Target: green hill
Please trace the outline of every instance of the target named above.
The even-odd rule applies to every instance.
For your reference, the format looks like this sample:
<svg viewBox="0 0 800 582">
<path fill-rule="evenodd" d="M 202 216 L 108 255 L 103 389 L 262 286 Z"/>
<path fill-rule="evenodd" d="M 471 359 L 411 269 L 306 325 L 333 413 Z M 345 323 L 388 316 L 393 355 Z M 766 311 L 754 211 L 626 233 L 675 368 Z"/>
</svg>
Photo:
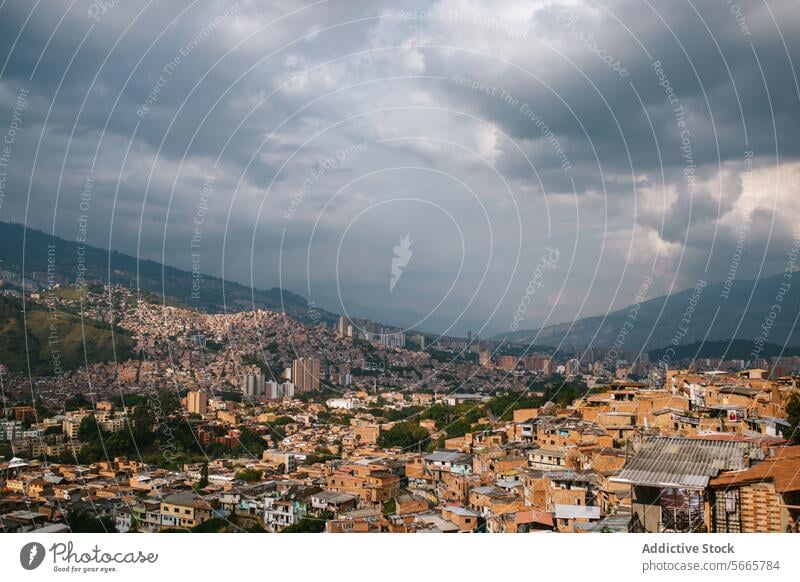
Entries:
<svg viewBox="0 0 800 582">
<path fill-rule="evenodd" d="M 111 327 L 103 323 L 81 318 L 76 315 L 62 311 L 51 312 L 39 305 L 30 303 L 26 305 L 27 317 L 23 317 L 21 300 L 0 296 L 0 362 L 13 372 L 27 373 L 29 363 L 31 374 L 47 376 L 56 375 L 61 371 L 73 370 L 87 363 L 103 362 L 116 360 L 120 361 L 130 358 L 132 354 L 133 339 L 116 329 L 112 335 Z"/>
<path fill-rule="evenodd" d="M 276 287 L 265 291 L 203 274 L 203 291 L 199 299 L 192 298 L 193 278 L 190 272 L 118 252 L 85 245 L 83 249 L 84 279 L 108 282 L 110 272 L 110 282 L 127 286 L 138 285 L 139 290 L 161 297 L 164 293 L 169 302 L 213 313 L 247 310 L 258 308 L 281 310 L 303 321 L 310 321 L 309 307 L 304 297 Z M 35 271 L 46 272 L 50 256 L 54 254 L 55 274 L 74 282 L 78 274 L 78 244 L 14 223 L 0 222 L 0 268 L 21 271 L 24 248 L 25 274 L 29 277 Z M 339 319 L 335 315 L 318 309 L 316 315 L 329 323 Z M 52 244 L 55 253 L 47 254 Z"/>
</svg>

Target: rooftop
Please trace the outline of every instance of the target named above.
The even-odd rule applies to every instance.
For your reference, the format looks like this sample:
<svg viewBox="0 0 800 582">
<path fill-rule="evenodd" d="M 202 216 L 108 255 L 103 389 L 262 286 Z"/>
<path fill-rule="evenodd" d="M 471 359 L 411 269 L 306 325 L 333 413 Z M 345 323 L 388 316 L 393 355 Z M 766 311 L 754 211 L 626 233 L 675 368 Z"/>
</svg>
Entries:
<svg viewBox="0 0 800 582">
<path fill-rule="evenodd" d="M 773 481 L 776 492 L 780 493 L 794 491 L 800 491 L 800 445 L 796 446 L 786 447 L 779 450 L 775 457 L 768 459 L 742 471 L 732 471 L 723 473 L 709 482 L 709 486 L 716 488 L 728 487 L 750 483 Z"/>
<path fill-rule="evenodd" d="M 558 519 L 599 519 L 601 514 L 600 507 L 594 506 L 571 505 L 563 504 L 555 504 L 555 517 Z"/>
<path fill-rule="evenodd" d="M 466 464 L 471 464 L 472 460 L 471 455 L 456 451 L 440 450 L 442 451 L 437 451 L 425 457 L 425 460 L 431 462 L 455 463 Z"/>
<path fill-rule="evenodd" d="M 747 463 L 745 455 L 748 451 L 748 444 L 731 441 L 725 441 L 671 437 L 651 437 L 646 439 L 636 454 L 617 477 L 612 478 L 612 481 L 644 486 L 663 487 L 679 487 L 695 489 L 704 489 L 710 478 L 715 477 L 723 470 L 744 469 Z"/>
<path fill-rule="evenodd" d="M 314 494 L 311 497 L 322 500 L 328 503 L 339 504 L 346 503 L 359 497 L 355 494 L 325 490 Z"/>
<path fill-rule="evenodd" d="M 443 509 L 457 515 L 464 517 L 476 517 L 479 515 L 473 511 L 463 507 L 451 505 L 447 505 Z"/>
</svg>

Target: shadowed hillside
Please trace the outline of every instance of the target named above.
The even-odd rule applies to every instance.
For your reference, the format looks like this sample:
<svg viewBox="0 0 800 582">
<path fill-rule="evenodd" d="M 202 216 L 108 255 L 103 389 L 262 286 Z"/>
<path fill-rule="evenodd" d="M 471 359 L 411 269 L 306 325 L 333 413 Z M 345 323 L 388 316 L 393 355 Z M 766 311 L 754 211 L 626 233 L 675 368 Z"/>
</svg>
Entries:
<svg viewBox="0 0 800 582">
<path fill-rule="evenodd" d="M 23 317 L 21 300 L 0 296 L 0 362 L 13 372 L 28 373 L 28 361 L 33 375 L 55 375 L 62 371 L 72 370 L 88 363 L 112 361 L 116 360 L 124 360 L 131 357 L 133 344 L 131 337 L 117 330 L 113 333 L 107 324 L 86 319 L 82 322 L 79 316 L 62 311 L 49 311 L 38 305 L 30 303 L 26 305 L 27 317 Z"/>
<path fill-rule="evenodd" d="M 83 263 L 86 268 L 84 279 L 88 281 L 96 279 L 105 282 L 109 280 L 113 283 L 133 287 L 138 286 L 141 291 L 161 297 L 163 292 L 171 303 L 214 313 L 224 311 L 226 303 L 228 312 L 260 308 L 283 311 L 302 320 L 309 320 L 309 309 L 305 298 L 288 291 L 275 288 L 265 291 L 251 288 L 237 283 L 206 275 L 202 275 L 202 291 L 197 299 L 192 297 L 193 279 L 191 272 L 164 265 L 155 261 L 140 259 L 126 254 L 85 245 L 83 249 Z M 0 222 L 0 269 L 10 269 L 21 270 L 24 247 L 25 251 L 25 276 L 37 271 L 47 272 L 49 245 L 54 245 L 55 273 L 72 281 L 76 280 L 78 273 L 78 244 L 18 224 Z M 328 321 L 335 321 L 335 315 L 319 310 L 316 316 Z M 223 282 L 226 295 L 223 299 Z M 23 235 L 28 231 L 26 235 L 23 246 Z"/>
<path fill-rule="evenodd" d="M 779 345 L 800 345 L 800 326 L 794 327 L 795 319 L 800 311 L 800 273 L 794 273 L 790 279 L 781 274 L 754 281 L 737 280 L 726 296 L 723 283 L 710 284 L 641 302 L 637 317 L 632 306 L 612 312 L 605 316 L 590 317 L 545 327 L 540 330 L 524 330 L 497 335 L 497 340 L 506 337 L 512 342 L 528 343 L 535 338 L 537 344 L 557 345 L 563 341 L 564 345 L 613 347 L 626 322 L 628 329 L 621 349 L 635 351 L 642 349 L 653 350 L 672 345 L 684 345 L 706 341 L 742 340 L 748 343 L 747 349 L 738 344 L 737 352 L 752 353 L 755 339 L 760 337 L 765 326 L 769 329 L 763 341 Z M 780 304 L 780 313 L 770 320 L 770 314 L 775 304 Z M 778 301 L 779 291 L 786 282 L 792 283 Z"/>
</svg>

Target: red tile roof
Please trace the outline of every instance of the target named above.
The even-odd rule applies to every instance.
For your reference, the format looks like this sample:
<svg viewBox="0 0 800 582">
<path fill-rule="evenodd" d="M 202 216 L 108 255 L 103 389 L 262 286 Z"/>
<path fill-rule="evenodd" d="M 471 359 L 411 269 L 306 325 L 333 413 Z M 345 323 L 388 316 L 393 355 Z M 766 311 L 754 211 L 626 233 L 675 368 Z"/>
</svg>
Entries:
<svg viewBox="0 0 800 582">
<path fill-rule="evenodd" d="M 710 486 L 716 488 L 735 486 L 749 483 L 770 481 L 774 482 L 776 492 L 781 493 L 793 491 L 800 491 L 800 445 L 781 448 L 775 456 L 753 466 L 747 470 L 724 472 L 709 482 Z"/>
</svg>

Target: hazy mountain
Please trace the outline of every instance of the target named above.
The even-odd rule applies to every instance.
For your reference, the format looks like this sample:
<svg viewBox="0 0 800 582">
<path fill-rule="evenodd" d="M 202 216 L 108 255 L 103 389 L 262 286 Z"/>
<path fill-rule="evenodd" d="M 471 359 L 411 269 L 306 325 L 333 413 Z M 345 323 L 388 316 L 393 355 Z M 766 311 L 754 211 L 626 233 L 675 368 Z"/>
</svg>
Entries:
<svg viewBox="0 0 800 582">
<path fill-rule="evenodd" d="M 706 358 L 715 359 L 724 354 L 726 359 L 741 359 L 747 361 L 752 358 L 753 344 L 752 340 L 735 339 L 737 340 L 699 342 L 673 347 L 674 352 L 669 352 L 668 357 L 675 360 L 686 359 Z M 800 355 L 800 346 L 783 346 L 766 342 L 758 355 L 768 360 L 773 357 L 782 356 L 786 357 Z M 661 359 L 667 349 L 666 347 L 650 351 L 649 356 L 652 361 Z"/>
<path fill-rule="evenodd" d="M 672 345 L 685 345 L 697 342 L 728 340 L 734 338 L 750 342 L 752 348 L 754 339 L 761 337 L 772 345 L 800 345 L 800 326 L 794 326 L 800 310 L 800 274 L 795 272 L 767 277 L 754 281 L 736 280 L 727 293 L 725 283 L 715 283 L 656 298 L 612 312 L 604 316 L 595 316 L 549 326 L 536 330 L 525 330 L 496 335 L 495 339 L 507 338 L 511 341 L 525 343 L 535 340 L 537 344 L 587 346 L 614 347 L 622 337 L 622 350 L 652 350 Z"/>
<path fill-rule="evenodd" d="M 260 308 L 281 310 L 302 320 L 309 320 L 309 311 L 306 299 L 291 292 L 277 288 L 266 290 L 252 289 L 248 286 L 203 274 L 201 291 L 193 299 L 193 278 L 191 272 L 164 265 L 155 261 L 137 258 L 126 254 L 87 245 L 80 249 L 86 269 L 84 277 L 87 281 L 95 279 L 120 284 L 159 296 L 166 295 L 169 302 L 211 312 L 222 312 L 226 305 L 229 312 Z M 0 222 L 0 270 L 22 271 L 23 247 L 25 276 L 30 277 L 33 272 L 47 272 L 48 261 L 52 260 L 56 274 L 74 282 L 78 274 L 79 246 L 77 242 L 65 240 L 15 223 Z M 320 309 L 319 316 L 326 321 L 333 321 L 336 316 Z"/>
<path fill-rule="evenodd" d="M 539 330 L 524 330 L 497 335 L 494 339 L 508 338 L 512 342 L 527 343 L 534 339 L 538 345 L 567 346 L 616 346 L 619 337 L 624 337 L 623 350 L 655 350 L 666 346 L 735 339 L 751 342 L 765 332 L 764 341 L 777 345 L 800 345 L 800 326 L 795 326 L 795 319 L 800 313 L 800 281 L 793 281 L 798 275 L 792 273 L 790 277 L 780 274 L 755 281 L 737 280 L 729 290 L 721 283 L 686 290 L 611 312 L 605 316 L 595 316 L 545 327 Z M 87 245 L 82 250 L 87 280 L 100 279 L 132 287 L 138 286 L 143 292 L 166 296 L 170 302 L 211 312 L 236 311 L 257 308 L 282 310 L 303 321 L 320 320 L 331 323 L 339 316 L 319 307 L 312 317 L 306 299 L 289 291 L 279 289 L 261 290 L 207 275 L 202 275 L 202 291 L 197 299 L 192 297 L 192 272 L 124 254 Z M 56 273 L 72 281 L 76 279 L 79 253 L 78 244 L 18 224 L 0 222 L 0 270 L 21 271 L 24 247 L 26 277 L 37 271 L 46 272 L 52 256 Z M 773 305 L 779 305 L 780 312 L 772 319 Z M 736 352 L 747 351 L 739 342 Z M 377 321 L 382 320 L 377 313 L 369 313 Z"/>
</svg>

